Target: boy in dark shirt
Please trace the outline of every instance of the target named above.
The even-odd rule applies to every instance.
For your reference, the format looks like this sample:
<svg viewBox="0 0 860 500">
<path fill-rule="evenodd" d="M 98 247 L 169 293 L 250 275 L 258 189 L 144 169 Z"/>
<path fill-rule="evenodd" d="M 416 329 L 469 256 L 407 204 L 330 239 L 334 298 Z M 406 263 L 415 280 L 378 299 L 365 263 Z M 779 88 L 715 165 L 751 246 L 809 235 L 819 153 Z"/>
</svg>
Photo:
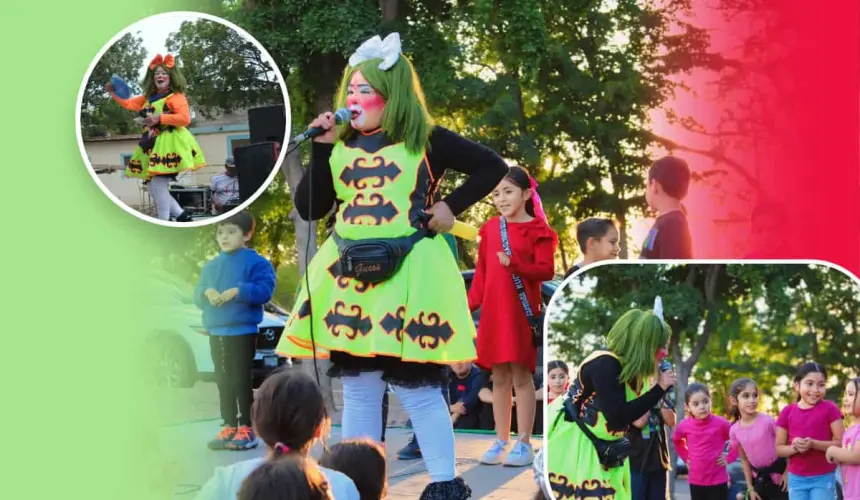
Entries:
<svg viewBox="0 0 860 500">
<path fill-rule="evenodd" d="M 613 220 L 604 218 L 588 218 L 577 224 L 576 231 L 578 244 L 583 255 L 582 261 L 570 268 L 565 275 L 565 279 L 582 267 L 599 261 L 617 258 L 619 250 L 618 245 L 619 235 Z"/>
<path fill-rule="evenodd" d="M 647 236 L 641 251 L 640 258 L 645 259 L 692 259 L 691 237 L 686 216 L 681 205 L 682 200 L 687 196 L 691 176 L 690 170 L 686 162 L 678 157 L 668 156 L 654 162 L 650 168 L 645 196 L 649 207 L 657 212 L 658 216 Z"/>
<path fill-rule="evenodd" d="M 668 500 L 668 474 L 671 469 L 669 447 L 665 426 L 675 426 L 675 412 L 669 408 L 673 405 L 666 395 L 660 403 L 645 414 L 630 426 L 627 436 L 631 443 L 630 454 L 630 461 L 632 496 L 632 500 Z"/>
<path fill-rule="evenodd" d="M 202 311 L 202 320 L 209 337 L 223 422 L 221 430 L 216 438 L 209 442 L 209 448 L 216 450 L 225 449 L 244 450 L 256 447 L 258 442 L 251 427 L 250 411 L 253 399 L 252 370 L 259 324 L 263 317 L 263 307 L 273 296 L 276 279 L 272 265 L 255 251 L 245 246 L 253 235 L 254 218 L 246 212 L 241 212 L 216 225 L 216 237 L 221 253 L 204 265 L 194 296 L 194 302 Z"/>
<path fill-rule="evenodd" d="M 449 381 L 446 392 L 452 424 L 455 429 L 479 429 L 481 402 L 478 395 L 484 384 L 485 377 L 482 371 L 470 362 L 452 364 L 448 374 Z M 396 453 L 399 460 L 407 460 L 418 459 L 422 457 L 419 444 L 414 433 L 413 433 L 408 444 Z"/>
<path fill-rule="evenodd" d="M 479 411 L 481 403 L 478 394 L 483 385 L 483 375 L 481 370 L 470 362 L 452 364 L 449 376 L 448 393 L 449 391 L 451 419 L 455 429 L 479 429 Z"/>
</svg>

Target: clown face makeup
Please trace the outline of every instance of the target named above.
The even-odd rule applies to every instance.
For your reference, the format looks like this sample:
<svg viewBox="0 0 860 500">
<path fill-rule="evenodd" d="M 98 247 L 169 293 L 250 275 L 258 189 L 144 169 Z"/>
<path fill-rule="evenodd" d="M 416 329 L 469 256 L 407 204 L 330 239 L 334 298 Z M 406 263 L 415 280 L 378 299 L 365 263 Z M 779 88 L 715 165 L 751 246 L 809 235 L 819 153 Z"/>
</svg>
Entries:
<svg viewBox="0 0 860 500">
<path fill-rule="evenodd" d="M 153 78 L 156 88 L 160 93 L 168 89 L 170 85 L 170 74 L 162 67 L 160 66 L 155 69 Z"/>
<path fill-rule="evenodd" d="M 356 129 L 362 131 L 371 131 L 380 127 L 385 104 L 385 102 L 380 94 L 370 85 L 358 70 L 353 75 L 348 86 L 346 102 L 347 106 L 351 113 L 351 126 Z"/>
</svg>

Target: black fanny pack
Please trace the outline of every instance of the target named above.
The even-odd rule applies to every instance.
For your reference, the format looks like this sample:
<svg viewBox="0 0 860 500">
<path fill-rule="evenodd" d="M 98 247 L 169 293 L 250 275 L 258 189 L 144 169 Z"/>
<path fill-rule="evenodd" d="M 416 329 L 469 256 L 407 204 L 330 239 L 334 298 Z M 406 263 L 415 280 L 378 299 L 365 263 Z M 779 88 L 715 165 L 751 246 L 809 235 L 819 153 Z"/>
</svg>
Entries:
<svg viewBox="0 0 860 500">
<path fill-rule="evenodd" d="M 597 437 L 581 419 L 579 410 L 574 402 L 574 398 L 569 395 L 564 402 L 564 409 L 563 413 L 566 420 L 575 422 L 592 443 L 596 451 L 600 464 L 609 469 L 623 466 L 630 454 L 631 446 L 629 439 L 625 436 L 615 440 L 606 440 Z"/>
<path fill-rule="evenodd" d="M 423 228 L 418 230 L 411 236 L 402 238 L 351 240 L 342 239 L 336 232 L 332 230 L 332 236 L 338 248 L 340 269 L 340 275 L 370 284 L 377 284 L 387 280 L 396 274 L 406 257 L 415 245 L 423 238 L 436 236 L 428 230 Z"/>
<path fill-rule="evenodd" d="M 787 467 L 787 458 L 779 458 L 766 467 L 757 468 L 752 466 L 753 471 L 756 473 L 756 477 L 754 481 L 754 488 L 760 490 L 769 485 L 774 484 L 770 475 L 775 473 L 784 474 Z"/>
</svg>

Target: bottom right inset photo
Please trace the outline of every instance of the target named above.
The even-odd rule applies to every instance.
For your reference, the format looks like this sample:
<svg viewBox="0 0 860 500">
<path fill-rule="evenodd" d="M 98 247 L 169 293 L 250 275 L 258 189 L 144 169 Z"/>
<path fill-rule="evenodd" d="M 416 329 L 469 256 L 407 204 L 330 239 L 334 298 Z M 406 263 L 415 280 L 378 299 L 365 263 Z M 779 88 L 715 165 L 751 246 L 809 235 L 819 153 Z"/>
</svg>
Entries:
<svg viewBox="0 0 860 500">
<path fill-rule="evenodd" d="M 542 496 L 555 499 L 636 500 L 827 500 L 860 500 L 860 332 L 860 287 L 856 278 L 841 269 L 819 262 L 747 262 L 741 263 L 611 263 L 588 268 L 566 280 L 554 295 L 546 311 L 547 345 L 545 352 L 545 445 L 537 466 L 545 479 Z"/>
</svg>

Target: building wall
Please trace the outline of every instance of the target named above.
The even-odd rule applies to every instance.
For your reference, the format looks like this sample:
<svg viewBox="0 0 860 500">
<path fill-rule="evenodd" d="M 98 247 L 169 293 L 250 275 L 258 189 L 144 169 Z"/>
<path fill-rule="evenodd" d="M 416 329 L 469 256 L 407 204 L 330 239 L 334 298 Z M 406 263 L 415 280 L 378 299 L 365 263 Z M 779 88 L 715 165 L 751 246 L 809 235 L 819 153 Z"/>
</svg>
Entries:
<svg viewBox="0 0 860 500">
<path fill-rule="evenodd" d="M 216 126 L 191 129 L 203 152 L 207 166 L 193 172 L 180 174 L 177 180 L 179 184 L 191 186 L 200 185 L 210 185 L 211 177 L 222 172 L 228 152 L 232 156 L 232 148 L 247 144 L 249 133 L 246 125 L 236 125 L 232 126 Z M 138 138 L 85 141 L 85 149 L 92 165 L 123 165 L 137 146 Z M 140 179 L 126 178 L 122 170 L 117 170 L 110 173 L 99 174 L 99 178 L 108 190 L 129 206 L 136 208 L 146 207 L 150 202 Z"/>
</svg>

